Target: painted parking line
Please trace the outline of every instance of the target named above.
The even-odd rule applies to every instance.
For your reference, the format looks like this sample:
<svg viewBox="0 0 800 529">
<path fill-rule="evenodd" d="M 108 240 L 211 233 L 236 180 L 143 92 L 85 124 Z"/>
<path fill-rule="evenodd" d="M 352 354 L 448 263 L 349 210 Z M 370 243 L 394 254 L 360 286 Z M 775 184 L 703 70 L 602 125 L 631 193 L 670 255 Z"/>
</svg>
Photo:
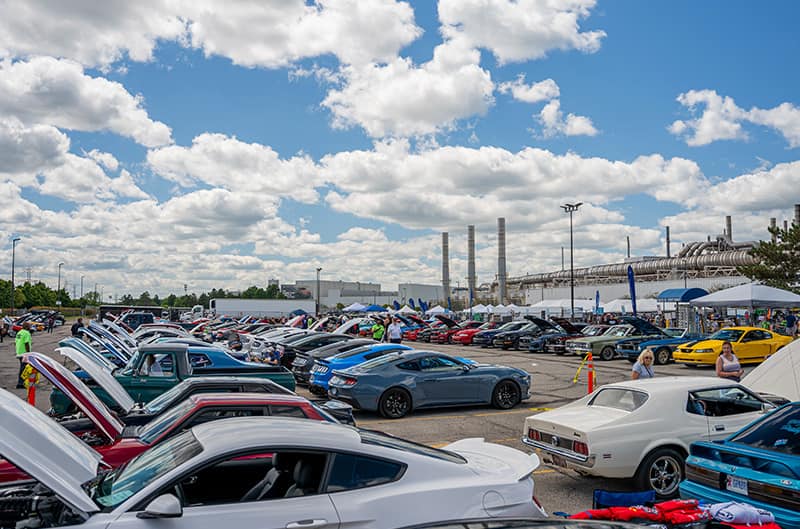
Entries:
<svg viewBox="0 0 800 529">
<path fill-rule="evenodd" d="M 482 417 L 507 414 L 524 413 L 532 411 L 539 412 L 549 411 L 553 408 L 545 407 L 531 407 L 529 408 L 500 411 L 495 411 L 473 414 L 441 415 L 422 417 L 411 417 L 399 419 L 392 419 L 358 420 L 358 425 L 390 424 L 388 423 L 399 424 L 411 421 L 429 421 L 436 420 L 459 419 L 471 417 Z"/>
</svg>

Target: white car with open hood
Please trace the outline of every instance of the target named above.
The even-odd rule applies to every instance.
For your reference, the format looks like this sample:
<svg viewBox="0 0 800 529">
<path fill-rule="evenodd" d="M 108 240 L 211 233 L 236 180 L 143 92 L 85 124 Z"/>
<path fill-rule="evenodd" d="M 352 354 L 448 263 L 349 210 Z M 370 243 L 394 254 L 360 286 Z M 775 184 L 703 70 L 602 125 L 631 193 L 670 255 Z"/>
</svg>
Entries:
<svg viewBox="0 0 800 529">
<path fill-rule="evenodd" d="M 199 425 L 154 447 L 113 471 L 104 470 L 100 455 L 47 416 L 5 390 L 0 390 L 0 454 L 32 477 L 32 481 L 11 483 L 0 487 L 0 528 L 41 527 L 192 529 L 231 527 L 238 529 L 298 529 L 350 527 L 389 528 L 454 519 L 482 517 L 542 517 L 546 515 L 533 496 L 533 472 L 539 465 L 538 457 L 478 439 L 461 440 L 439 450 L 375 432 L 331 423 L 298 419 L 266 418 L 231 418 Z"/>
<path fill-rule="evenodd" d="M 692 441 L 722 439 L 759 417 L 765 411 L 775 406 L 741 384 L 714 377 L 659 377 L 604 385 L 591 394 L 560 408 L 528 417 L 525 422 L 522 442 L 542 452 L 544 462 L 552 466 L 588 475 L 611 478 L 634 478 L 640 490 L 654 489 L 661 498 L 675 496 L 684 474 L 684 461 Z"/>
</svg>

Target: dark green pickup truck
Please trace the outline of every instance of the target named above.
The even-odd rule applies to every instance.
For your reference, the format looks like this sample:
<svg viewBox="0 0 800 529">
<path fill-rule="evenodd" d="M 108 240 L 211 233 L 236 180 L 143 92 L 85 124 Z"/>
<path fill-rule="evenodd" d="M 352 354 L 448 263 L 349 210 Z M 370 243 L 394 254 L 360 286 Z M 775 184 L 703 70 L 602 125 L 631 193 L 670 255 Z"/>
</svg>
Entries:
<svg viewBox="0 0 800 529">
<path fill-rule="evenodd" d="M 117 369 L 112 373 L 116 379 L 131 396 L 135 402 L 147 402 L 167 391 L 181 381 L 190 377 L 227 376 L 262 378 L 269 379 L 294 392 L 295 380 L 293 375 L 286 367 L 240 361 L 226 355 L 225 362 L 208 362 L 211 350 L 203 348 L 201 355 L 205 361 L 199 363 L 186 344 L 164 343 L 142 346 L 126 365 Z M 51 414 L 60 415 L 72 412 L 75 408 L 71 401 L 55 387 L 51 394 Z M 112 408 L 116 406 L 114 400 L 98 385 L 89 380 L 85 380 L 94 393 L 107 405 Z M 215 367 L 208 367 L 209 363 Z"/>
</svg>

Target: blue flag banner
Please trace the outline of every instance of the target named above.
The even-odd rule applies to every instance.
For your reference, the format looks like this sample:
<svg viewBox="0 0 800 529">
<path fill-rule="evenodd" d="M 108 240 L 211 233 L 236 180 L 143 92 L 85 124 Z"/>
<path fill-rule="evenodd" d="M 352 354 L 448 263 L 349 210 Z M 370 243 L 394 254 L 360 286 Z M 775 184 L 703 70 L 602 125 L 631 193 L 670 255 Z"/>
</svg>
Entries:
<svg viewBox="0 0 800 529">
<path fill-rule="evenodd" d="M 599 290 L 596 290 L 595 305 L 595 313 L 599 315 L 600 305 L 600 295 Z"/>
<path fill-rule="evenodd" d="M 448 310 L 452 311 L 451 299 L 449 296 L 447 299 L 447 306 Z"/>
<path fill-rule="evenodd" d="M 396 300 L 393 301 L 393 306 L 395 310 L 399 310 L 401 307 L 398 301 Z"/>
<path fill-rule="evenodd" d="M 637 315 L 636 294 L 635 287 L 635 280 L 634 273 L 632 268 L 629 264 L 627 271 L 629 286 L 631 301 L 631 307 L 633 316 L 636 317 Z"/>
<path fill-rule="evenodd" d="M 420 307 L 423 312 L 427 312 L 428 308 L 428 305 L 419 298 L 418 297 L 418 302 Z"/>
<path fill-rule="evenodd" d="M 409 298 L 408 301 L 408 303 L 412 309 L 416 309 L 416 306 L 413 298 Z"/>
</svg>

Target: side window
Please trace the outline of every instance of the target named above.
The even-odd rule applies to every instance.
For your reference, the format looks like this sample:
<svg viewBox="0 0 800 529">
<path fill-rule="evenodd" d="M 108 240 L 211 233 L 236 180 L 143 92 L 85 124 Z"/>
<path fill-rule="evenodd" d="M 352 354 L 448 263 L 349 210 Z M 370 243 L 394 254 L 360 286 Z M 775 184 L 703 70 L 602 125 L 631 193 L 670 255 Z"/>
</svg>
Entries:
<svg viewBox="0 0 800 529">
<path fill-rule="evenodd" d="M 372 352 L 365 355 L 365 359 L 369 360 L 382 356 L 388 352 L 386 351 L 374 351 L 376 352 Z"/>
<path fill-rule="evenodd" d="M 154 354 L 149 354 L 145 356 L 137 374 L 140 376 L 163 377 L 174 377 L 174 360 L 171 354 L 167 353 L 158 353 Z"/>
<path fill-rule="evenodd" d="M 425 371 L 434 369 L 439 367 L 436 357 L 423 357 L 418 360 L 418 363 L 421 370 Z"/>
<path fill-rule="evenodd" d="M 348 454 L 335 454 L 327 485 L 326 492 L 330 493 L 350 490 L 379 485 L 393 481 L 401 475 L 403 468 L 402 464 L 367 457 Z"/>
<path fill-rule="evenodd" d="M 278 417 L 305 418 L 307 418 L 307 416 L 301 407 L 297 406 L 270 405 L 270 415 Z"/>
<path fill-rule="evenodd" d="M 755 330 L 747 333 L 742 340 L 742 342 L 750 342 L 770 339 L 772 337 L 769 332 L 759 330 Z"/>
<path fill-rule="evenodd" d="M 397 367 L 404 370 L 417 371 L 421 370 L 420 369 L 418 362 L 414 361 L 408 361 L 398 364 L 397 363 Z"/>
<path fill-rule="evenodd" d="M 261 408 L 234 408 L 228 409 L 220 408 L 214 409 L 204 410 L 192 417 L 182 429 L 187 429 L 191 427 L 211 421 L 229 418 L 240 417 L 263 416 L 265 411 Z"/>
<path fill-rule="evenodd" d="M 452 360 L 448 358 L 442 357 L 437 357 L 437 361 L 438 361 L 440 367 L 455 368 L 460 368 L 459 364 Z"/>
<path fill-rule="evenodd" d="M 212 363 L 208 356 L 204 354 L 198 353 L 189 353 L 189 360 L 193 368 L 197 368 L 210 367 Z"/>
<path fill-rule="evenodd" d="M 717 417 L 729 416 L 758 411 L 761 409 L 762 401 L 752 394 L 741 388 L 733 387 L 719 388 L 692 392 L 690 396 L 690 402 L 695 401 L 692 405 L 694 412 L 703 415 Z"/>
</svg>

